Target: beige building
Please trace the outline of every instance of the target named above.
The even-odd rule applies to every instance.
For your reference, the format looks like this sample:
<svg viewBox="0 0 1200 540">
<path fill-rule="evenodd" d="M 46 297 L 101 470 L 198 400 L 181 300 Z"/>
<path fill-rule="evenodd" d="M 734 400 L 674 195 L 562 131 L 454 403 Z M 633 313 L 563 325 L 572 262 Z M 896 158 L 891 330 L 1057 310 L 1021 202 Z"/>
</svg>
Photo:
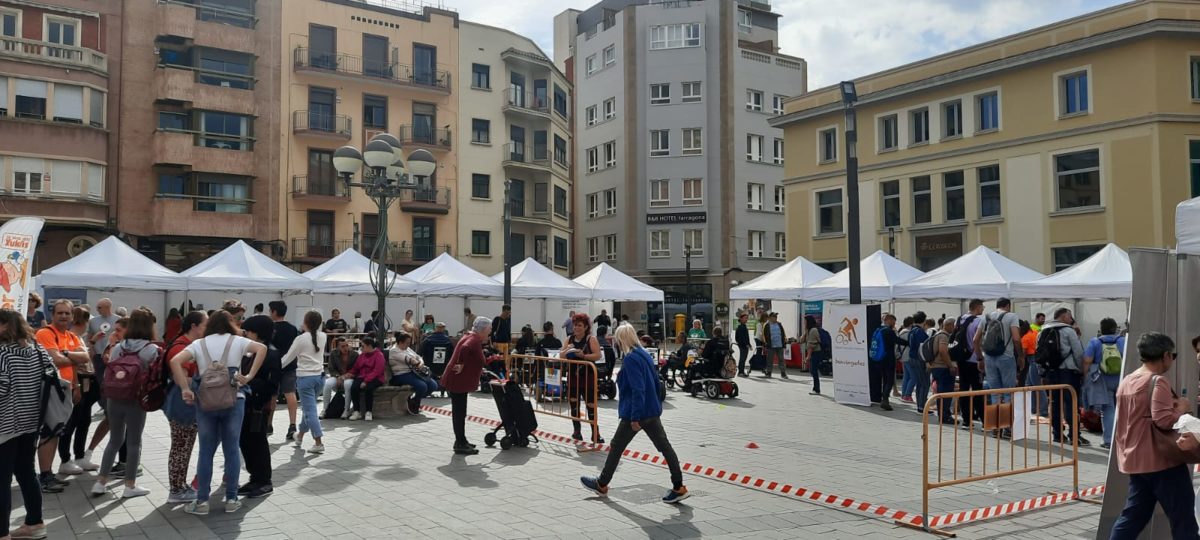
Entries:
<svg viewBox="0 0 1200 540">
<path fill-rule="evenodd" d="M 1122 247 L 1172 245 L 1174 205 L 1200 192 L 1200 2 L 1192 0 L 1140 0 L 857 79 L 862 255 L 891 248 L 900 259 L 927 271 L 983 244 L 1035 270 L 1050 273 L 1082 260 L 1110 241 Z M 771 122 L 785 130 L 788 257 L 803 256 L 835 270 L 846 265 L 844 115 L 837 86 L 815 90 L 787 101 L 784 114 Z"/>
<path fill-rule="evenodd" d="M 463 21 L 459 29 L 461 48 L 458 80 L 463 82 L 458 92 L 460 145 L 457 151 L 460 163 L 458 195 L 458 250 L 466 263 L 488 276 L 503 271 L 505 252 L 514 266 L 528 256 L 566 276 L 571 269 L 573 183 L 569 157 L 573 146 L 570 114 L 573 91 L 568 79 L 533 41 L 504 29 Z M 506 182 L 512 204 L 512 229 L 509 243 L 504 245 L 502 227 Z"/>
<path fill-rule="evenodd" d="M 454 129 L 459 125 L 456 93 L 463 83 L 453 77 L 458 73 L 459 20 L 455 12 L 409 4 L 375 5 L 353 0 L 288 0 L 282 23 L 284 64 L 281 70 L 283 126 L 279 142 L 282 152 L 277 188 L 283 203 L 279 208 L 280 231 L 288 243 L 286 262 L 303 271 L 353 246 L 369 254 L 377 239 L 378 209 L 358 187 L 347 193 L 332 165 L 332 153 L 343 144 L 361 148 L 378 133 L 391 133 L 400 139 L 407 153 L 420 147 L 431 151 L 439 163 L 436 173 L 429 178 L 418 178 L 419 188 L 408 192 L 392 209 L 389 218 L 390 262 L 404 272 L 444 252 L 457 253 L 458 233 L 457 218 L 458 164 Z"/>
</svg>

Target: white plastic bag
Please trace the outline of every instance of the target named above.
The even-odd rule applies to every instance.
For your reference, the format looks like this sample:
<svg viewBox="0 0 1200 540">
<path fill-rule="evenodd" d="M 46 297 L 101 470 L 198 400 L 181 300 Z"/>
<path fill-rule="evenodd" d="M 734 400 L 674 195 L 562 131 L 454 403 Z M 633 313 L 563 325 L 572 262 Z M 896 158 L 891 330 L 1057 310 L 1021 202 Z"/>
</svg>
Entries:
<svg viewBox="0 0 1200 540">
<path fill-rule="evenodd" d="M 1183 414 L 1175 424 L 1173 428 L 1181 433 L 1189 433 L 1200 439 L 1200 418 L 1197 418 L 1189 414 Z"/>
</svg>

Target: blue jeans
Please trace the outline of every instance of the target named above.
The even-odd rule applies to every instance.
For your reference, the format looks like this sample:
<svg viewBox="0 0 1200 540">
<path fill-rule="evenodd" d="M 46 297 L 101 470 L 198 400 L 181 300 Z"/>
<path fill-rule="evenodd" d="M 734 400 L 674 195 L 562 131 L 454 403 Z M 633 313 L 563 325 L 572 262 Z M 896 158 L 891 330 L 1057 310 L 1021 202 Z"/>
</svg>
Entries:
<svg viewBox="0 0 1200 540">
<path fill-rule="evenodd" d="M 1153 517 L 1156 504 L 1161 505 L 1169 521 L 1173 539 L 1196 539 L 1198 534 L 1198 526 L 1194 511 L 1195 495 L 1193 491 L 1189 465 L 1178 465 L 1171 468 L 1152 473 L 1130 475 L 1128 496 L 1125 507 L 1113 527 L 1109 540 L 1135 540 Z"/>
<path fill-rule="evenodd" d="M 1006 354 L 999 356 L 985 355 L 985 379 L 989 389 L 995 390 L 1016 388 L 1017 384 L 1017 366 L 1015 358 L 1012 354 Z M 1011 401 L 1011 394 L 994 394 L 989 397 L 989 403 L 1007 403 Z"/>
<path fill-rule="evenodd" d="M 1025 386 L 1039 386 L 1043 384 L 1040 368 L 1035 362 L 1028 362 L 1028 367 Z M 1038 392 L 1033 392 L 1031 398 L 1036 406 L 1038 415 L 1044 417 L 1048 416 L 1048 397 L 1047 392 L 1040 391 Z"/>
<path fill-rule="evenodd" d="M 240 447 L 240 436 L 246 400 L 239 398 L 231 408 L 218 411 L 203 411 L 198 406 L 196 410 L 199 442 L 199 455 L 197 469 L 197 480 L 198 484 L 197 501 L 204 502 L 209 500 L 213 473 L 213 461 L 218 443 L 222 448 L 224 459 L 224 470 L 225 494 L 226 500 L 237 499 L 237 494 L 241 464 Z"/>
<path fill-rule="evenodd" d="M 902 396 L 911 398 L 912 394 L 916 387 L 916 381 L 909 366 L 908 359 L 904 357 L 903 362 Z"/>
<path fill-rule="evenodd" d="M 297 377 L 297 390 L 303 415 L 297 427 L 297 434 L 303 434 L 311 431 L 313 436 L 320 439 L 323 435 L 317 408 L 317 396 L 323 391 L 324 381 L 321 375 Z"/>
<path fill-rule="evenodd" d="M 909 358 L 905 363 L 905 370 L 906 374 L 911 373 L 912 385 L 915 391 L 915 403 L 918 411 L 923 411 L 927 401 L 930 387 L 930 378 L 923 361 Z"/>
<path fill-rule="evenodd" d="M 392 379 L 390 384 L 394 386 L 408 385 L 412 387 L 413 393 L 411 398 L 413 402 L 419 406 L 421 400 L 428 396 L 439 389 L 437 382 L 433 378 L 422 377 L 410 371 L 411 372 L 395 375 Z"/>
<path fill-rule="evenodd" d="M 1111 445 L 1112 441 L 1116 409 L 1115 405 L 1109 404 L 1095 406 L 1101 416 L 1101 420 L 1103 431 L 1103 443 Z"/>
<path fill-rule="evenodd" d="M 946 393 L 955 391 L 955 374 L 948 368 L 934 368 L 931 371 L 932 379 L 937 382 L 937 393 Z M 939 420 L 943 423 L 950 424 L 954 424 L 953 411 L 953 398 L 938 399 L 938 410 Z"/>
</svg>

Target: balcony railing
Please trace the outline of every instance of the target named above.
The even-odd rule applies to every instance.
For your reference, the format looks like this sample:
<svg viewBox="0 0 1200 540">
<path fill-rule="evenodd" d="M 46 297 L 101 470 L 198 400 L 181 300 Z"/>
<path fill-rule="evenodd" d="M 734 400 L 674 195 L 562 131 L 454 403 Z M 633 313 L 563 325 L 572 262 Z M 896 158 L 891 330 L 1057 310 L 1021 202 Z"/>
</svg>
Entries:
<svg viewBox="0 0 1200 540">
<path fill-rule="evenodd" d="M 185 199 L 193 201 L 193 210 L 199 212 L 212 212 L 242 214 L 250 213 L 250 206 L 256 201 L 252 199 L 217 197 L 195 195 L 158 193 L 154 197 L 164 199 Z"/>
<path fill-rule="evenodd" d="M 549 96 L 543 95 L 539 95 L 533 92 L 523 91 L 516 88 L 510 88 L 506 90 L 506 105 L 510 107 L 545 114 L 549 114 L 550 110 L 550 100 Z"/>
<path fill-rule="evenodd" d="M 447 188 L 431 188 L 419 187 L 415 189 L 402 191 L 399 201 L 401 209 L 408 212 L 448 214 L 451 204 L 451 190 Z"/>
<path fill-rule="evenodd" d="M 343 53 L 320 51 L 298 46 L 294 51 L 294 65 L 296 69 L 316 70 L 381 80 L 394 83 L 446 91 L 450 91 L 451 75 L 448 71 L 432 69 L 416 68 L 410 65 L 381 60 L 365 59 L 359 56 Z"/>
<path fill-rule="evenodd" d="M 452 145 L 451 132 L 449 129 L 431 129 L 413 125 L 400 125 L 398 136 L 402 144 L 415 144 L 433 147 L 439 149 L 450 149 Z"/>
<path fill-rule="evenodd" d="M 254 28 L 258 20 L 254 13 L 215 5 L 209 5 L 203 0 L 158 0 L 159 3 L 168 4 L 185 5 L 196 9 L 196 18 L 201 21 L 212 22 L 247 28 Z"/>
<path fill-rule="evenodd" d="M 512 162 L 548 166 L 550 162 L 549 153 L 549 148 L 542 146 L 531 146 L 521 142 L 511 141 L 505 145 L 505 161 Z"/>
<path fill-rule="evenodd" d="M 321 177 L 302 175 L 297 175 L 293 177 L 293 185 L 292 194 L 295 196 L 319 196 L 349 199 L 350 195 L 343 182 L 334 177 Z"/>
<path fill-rule="evenodd" d="M 296 259 L 329 259 L 339 254 L 344 250 L 352 247 L 352 240 L 326 240 L 307 238 L 293 238 L 291 244 L 291 258 Z"/>
<path fill-rule="evenodd" d="M 107 75 L 108 69 L 107 55 L 91 49 L 7 36 L 0 36 L 0 56 L 14 57 L 60 65 L 92 70 Z"/>
<path fill-rule="evenodd" d="M 324 133 L 347 138 L 351 136 L 352 121 L 350 117 L 343 115 L 327 114 L 303 110 L 293 112 L 293 132 L 307 132 Z"/>
</svg>

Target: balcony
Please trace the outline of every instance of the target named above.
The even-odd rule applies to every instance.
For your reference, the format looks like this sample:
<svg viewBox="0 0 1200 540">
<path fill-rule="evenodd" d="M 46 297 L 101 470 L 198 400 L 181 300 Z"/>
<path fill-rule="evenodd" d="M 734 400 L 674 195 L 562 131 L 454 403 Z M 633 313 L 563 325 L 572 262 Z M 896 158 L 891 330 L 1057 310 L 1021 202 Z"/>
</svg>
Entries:
<svg viewBox="0 0 1200 540">
<path fill-rule="evenodd" d="M 259 19 L 251 12 L 227 8 L 222 6 L 208 5 L 202 0 L 158 0 L 156 25 L 155 29 L 158 36 L 174 36 L 193 41 L 197 45 L 237 51 L 255 51 L 255 36 L 254 29 Z"/>
<path fill-rule="evenodd" d="M 348 249 L 353 249 L 353 240 L 325 240 L 305 238 L 292 238 L 291 243 L 290 259 L 295 260 L 323 260 L 330 259 Z"/>
<path fill-rule="evenodd" d="M 151 210 L 154 234 L 166 236 L 194 236 L 201 235 L 211 237 L 242 238 L 254 228 L 254 217 L 250 212 L 255 201 L 251 199 L 227 199 L 197 196 L 179 195 L 157 195 L 152 202 Z"/>
<path fill-rule="evenodd" d="M 336 178 L 328 177 L 312 177 L 305 175 L 295 175 L 293 179 L 291 195 L 295 199 L 303 199 L 324 200 L 332 202 L 347 202 L 351 201 L 351 196 L 344 183 Z"/>
<path fill-rule="evenodd" d="M 333 115 L 301 110 L 293 112 L 293 133 L 300 135 L 307 135 L 318 137 L 347 140 L 351 139 L 352 127 L 352 119 L 344 115 Z"/>
<path fill-rule="evenodd" d="M 359 80 L 369 80 L 398 85 L 445 94 L 450 93 L 451 75 L 448 71 L 432 69 L 417 69 L 410 65 L 378 60 L 365 59 L 359 56 L 342 53 L 317 51 L 304 47 L 295 47 L 294 52 L 294 69 L 299 72 L 309 72 Z"/>
<path fill-rule="evenodd" d="M 214 110 L 253 116 L 257 114 L 257 110 L 251 89 L 253 88 L 253 78 L 229 74 L 220 74 L 187 66 L 161 64 L 155 74 L 158 92 L 156 97 L 192 104 L 195 109 Z"/>
<path fill-rule="evenodd" d="M 551 209 L 548 205 L 541 206 L 534 204 L 532 213 L 525 212 L 525 205 L 518 201 L 513 204 L 522 207 L 518 210 L 515 206 L 512 215 L 515 222 L 521 222 L 535 224 L 542 224 L 554 226 L 570 227 L 570 218 L 569 211 L 564 210 L 560 211 Z"/>
<path fill-rule="evenodd" d="M 532 92 L 522 91 L 515 88 L 510 88 L 505 91 L 505 103 L 502 109 L 506 112 L 515 111 L 525 113 L 538 118 L 549 118 L 551 109 L 549 97 L 544 95 L 538 95 Z"/>
<path fill-rule="evenodd" d="M 198 171 L 246 176 L 256 176 L 256 157 L 254 152 L 234 149 L 229 146 L 248 144 L 231 139 L 225 142 L 226 137 L 196 132 L 159 130 L 154 135 L 153 147 L 155 164 L 164 164 L 187 165 Z"/>
<path fill-rule="evenodd" d="M 547 148 L 530 147 L 524 143 L 512 141 L 506 144 L 503 163 L 504 166 L 536 172 L 551 172 L 551 162 Z"/>
<path fill-rule="evenodd" d="M 0 58 L 8 58 L 42 64 L 49 64 L 68 68 L 81 69 L 107 76 L 108 72 L 107 55 L 87 48 L 62 45 L 46 42 L 6 36 L 0 36 Z"/>
<path fill-rule="evenodd" d="M 406 212 L 448 215 L 451 204 L 451 190 L 447 188 L 433 188 L 419 187 L 411 190 L 402 190 L 399 202 L 400 208 Z"/>
<path fill-rule="evenodd" d="M 403 145 L 414 145 L 424 147 L 431 150 L 437 150 L 446 151 L 450 150 L 452 146 L 451 133 L 450 129 L 430 129 L 412 125 L 401 125 L 399 129 L 398 137 Z"/>
<path fill-rule="evenodd" d="M 402 241 L 397 243 L 393 242 L 390 247 L 388 261 L 390 265 L 405 266 L 418 266 L 435 258 L 442 253 L 453 254 L 450 244 L 417 243 Z"/>
</svg>

